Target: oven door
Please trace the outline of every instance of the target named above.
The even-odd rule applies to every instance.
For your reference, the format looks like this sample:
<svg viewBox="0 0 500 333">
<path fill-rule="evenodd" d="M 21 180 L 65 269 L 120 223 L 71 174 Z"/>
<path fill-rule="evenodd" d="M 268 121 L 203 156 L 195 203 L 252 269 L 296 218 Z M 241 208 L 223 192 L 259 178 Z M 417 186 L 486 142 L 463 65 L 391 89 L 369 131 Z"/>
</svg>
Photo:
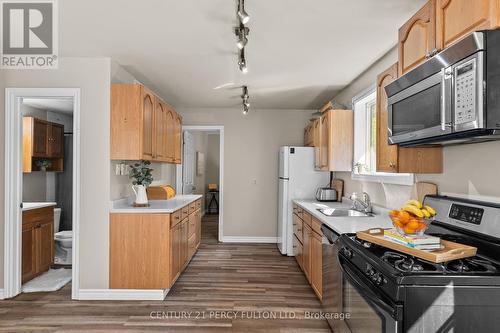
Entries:
<svg viewBox="0 0 500 333">
<path fill-rule="evenodd" d="M 451 68 L 447 68 L 393 95 L 388 98 L 388 138 L 389 144 L 397 144 L 410 143 L 417 140 L 429 138 L 451 133 L 452 131 L 451 119 L 452 113 L 452 79 L 453 77 Z"/>
<path fill-rule="evenodd" d="M 379 290 L 356 268 L 340 254 L 339 258 L 343 272 L 343 312 L 349 317 L 344 320 L 352 333 L 371 333 L 375 332 L 390 333 L 397 333 L 402 332 L 403 326 L 403 306 L 395 303 L 386 296 L 383 292 Z"/>
</svg>

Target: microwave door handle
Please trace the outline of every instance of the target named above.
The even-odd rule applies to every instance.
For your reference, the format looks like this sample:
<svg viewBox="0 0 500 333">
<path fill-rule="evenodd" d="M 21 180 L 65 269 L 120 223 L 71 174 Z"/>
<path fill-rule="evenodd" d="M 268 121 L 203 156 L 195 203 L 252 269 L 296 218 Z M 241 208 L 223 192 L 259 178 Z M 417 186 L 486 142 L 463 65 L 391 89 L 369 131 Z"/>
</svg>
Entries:
<svg viewBox="0 0 500 333">
<path fill-rule="evenodd" d="M 451 74 L 447 72 L 446 67 L 441 70 L 442 75 L 441 90 L 441 108 L 440 112 L 441 120 L 441 130 L 444 131 L 451 127 L 451 122 L 447 122 L 447 114 L 451 95 L 450 88 L 451 78 Z M 447 95 L 450 94 L 450 96 Z"/>
</svg>

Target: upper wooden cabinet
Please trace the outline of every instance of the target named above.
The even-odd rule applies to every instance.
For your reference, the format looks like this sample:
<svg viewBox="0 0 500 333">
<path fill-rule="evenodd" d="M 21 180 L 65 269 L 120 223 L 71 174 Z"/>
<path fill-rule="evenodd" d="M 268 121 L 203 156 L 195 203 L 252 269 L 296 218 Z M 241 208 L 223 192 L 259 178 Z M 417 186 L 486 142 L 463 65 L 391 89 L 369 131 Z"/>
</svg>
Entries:
<svg viewBox="0 0 500 333">
<path fill-rule="evenodd" d="M 442 148 L 438 147 L 420 148 L 403 148 L 396 145 L 389 145 L 388 140 L 388 119 L 387 96 L 384 88 L 388 84 L 393 81 L 398 77 L 398 64 L 395 64 L 382 73 L 377 78 L 377 154 L 376 158 L 377 162 L 377 172 L 405 173 L 441 173 L 443 167 Z"/>
<path fill-rule="evenodd" d="M 353 112 L 350 110 L 330 110 L 323 113 L 317 124 L 314 128 L 319 128 L 319 133 L 316 133 L 313 137 L 317 135 L 318 139 L 317 147 L 318 151 L 317 155 L 316 168 L 323 171 L 352 171 L 353 147 Z"/>
<path fill-rule="evenodd" d="M 500 5 L 497 0 L 430 0 L 399 29 L 399 74 L 403 75 L 439 51 L 449 46 L 474 31 L 486 29 L 492 29 L 500 27 Z"/>
<path fill-rule="evenodd" d="M 181 164 L 182 160 L 182 118 L 179 114 L 175 114 L 174 123 L 175 124 L 174 129 L 174 162 L 177 164 Z"/>
<path fill-rule="evenodd" d="M 436 4 L 435 0 L 431 0 L 426 4 L 408 21 L 399 29 L 399 73 L 404 74 L 426 60 L 431 52 L 436 49 L 436 21 L 435 16 Z"/>
<path fill-rule="evenodd" d="M 465 36 L 474 31 L 486 29 L 491 29 L 499 27 L 500 3 L 496 0 L 437 0 L 436 13 L 436 42 L 439 49 L 445 48 Z"/>
<path fill-rule="evenodd" d="M 181 130 L 180 118 L 172 108 L 141 84 L 113 84 L 111 90 L 111 160 L 146 160 L 173 163 L 181 163 L 175 160 L 175 150 L 176 138 L 175 131 L 176 125 Z"/>
<path fill-rule="evenodd" d="M 32 117 L 23 117 L 23 172 L 31 172 L 41 170 L 36 161 L 43 160 L 49 160 L 50 164 L 45 171 L 63 171 L 64 143 L 64 126 L 60 124 L 50 122 Z"/>
</svg>

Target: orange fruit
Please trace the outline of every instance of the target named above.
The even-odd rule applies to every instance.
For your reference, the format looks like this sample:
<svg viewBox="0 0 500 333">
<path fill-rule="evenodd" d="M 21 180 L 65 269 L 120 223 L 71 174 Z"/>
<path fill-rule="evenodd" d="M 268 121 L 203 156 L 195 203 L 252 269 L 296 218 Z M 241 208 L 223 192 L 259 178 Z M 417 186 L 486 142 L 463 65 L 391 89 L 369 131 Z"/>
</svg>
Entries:
<svg viewBox="0 0 500 333">
<path fill-rule="evenodd" d="M 389 216 L 393 217 L 397 217 L 399 215 L 399 211 L 397 210 L 392 210 L 389 212 Z"/>
<path fill-rule="evenodd" d="M 426 224 L 423 222 L 419 222 L 419 226 L 415 229 L 418 231 L 424 230 L 426 228 Z"/>
<path fill-rule="evenodd" d="M 416 229 L 412 228 L 410 228 L 407 226 L 405 226 L 403 230 L 404 230 L 404 232 L 408 234 L 412 234 L 415 233 Z"/>
<path fill-rule="evenodd" d="M 403 228 L 404 226 L 404 224 L 398 219 L 393 219 L 393 224 L 398 227 Z"/>
<path fill-rule="evenodd" d="M 400 211 L 398 215 L 398 216 L 400 220 L 403 224 L 407 224 L 409 221 L 411 217 L 409 213 L 405 211 Z"/>
<path fill-rule="evenodd" d="M 406 225 L 407 228 L 415 229 L 416 230 L 418 229 L 420 225 L 419 221 L 415 219 L 411 219 Z"/>
</svg>

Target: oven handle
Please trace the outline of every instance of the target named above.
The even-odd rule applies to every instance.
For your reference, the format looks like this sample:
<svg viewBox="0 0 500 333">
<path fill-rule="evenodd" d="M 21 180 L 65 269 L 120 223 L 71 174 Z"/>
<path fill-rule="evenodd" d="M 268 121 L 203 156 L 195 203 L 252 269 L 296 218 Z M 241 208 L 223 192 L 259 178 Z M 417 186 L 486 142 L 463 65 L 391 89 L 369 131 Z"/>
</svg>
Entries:
<svg viewBox="0 0 500 333">
<path fill-rule="evenodd" d="M 339 253 L 339 259 L 341 267 L 345 277 L 356 287 L 356 289 L 360 290 L 363 296 L 376 305 L 384 311 L 390 314 L 393 319 L 400 322 L 403 318 L 403 306 L 395 303 L 388 300 L 386 296 L 371 289 L 367 285 L 363 280 L 367 280 L 363 277 L 359 277 L 354 271 L 355 268 L 351 268 L 347 260 Z"/>
</svg>

